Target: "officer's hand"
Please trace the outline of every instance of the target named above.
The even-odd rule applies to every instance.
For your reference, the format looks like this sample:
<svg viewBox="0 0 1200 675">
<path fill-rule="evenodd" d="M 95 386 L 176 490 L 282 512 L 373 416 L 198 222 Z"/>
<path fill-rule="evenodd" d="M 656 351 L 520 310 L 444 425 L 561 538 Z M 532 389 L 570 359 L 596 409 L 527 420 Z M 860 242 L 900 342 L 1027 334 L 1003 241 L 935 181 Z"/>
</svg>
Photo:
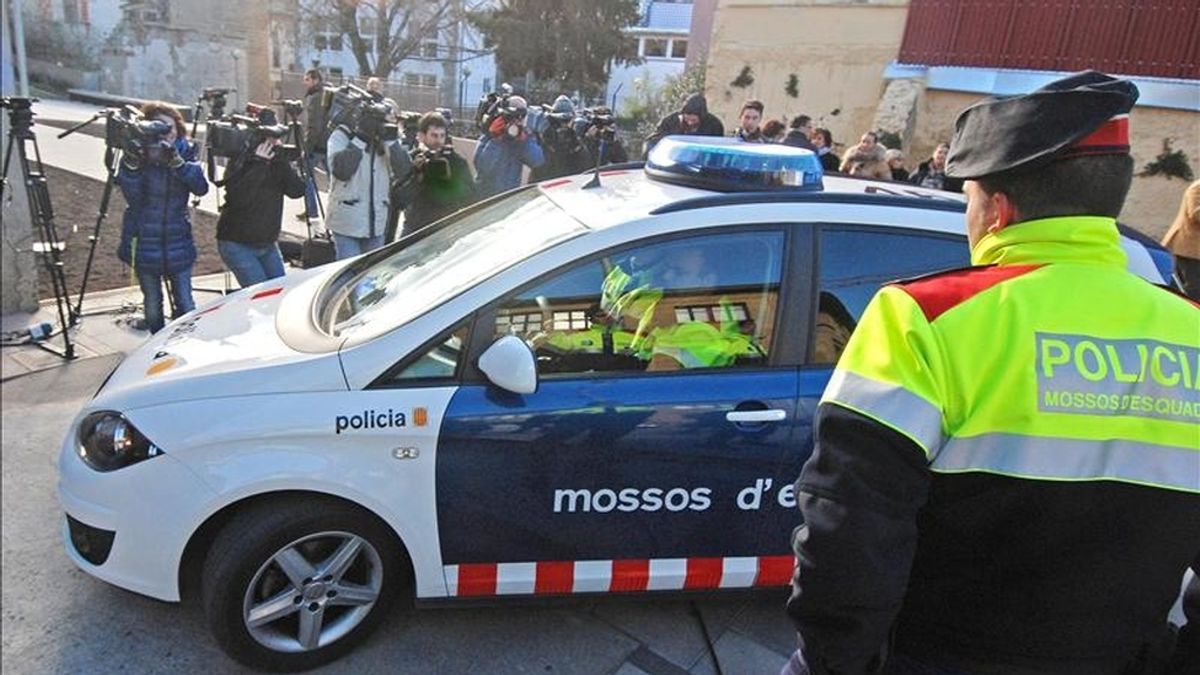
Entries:
<svg viewBox="0 0 1200 675">
<path fill-rule="evenodd" d="M 427 154 L 423 152 L 418 152 L 412 158 L 412 165 L 415 170 L 421 170 L 429 162 Z"/>
</svg>

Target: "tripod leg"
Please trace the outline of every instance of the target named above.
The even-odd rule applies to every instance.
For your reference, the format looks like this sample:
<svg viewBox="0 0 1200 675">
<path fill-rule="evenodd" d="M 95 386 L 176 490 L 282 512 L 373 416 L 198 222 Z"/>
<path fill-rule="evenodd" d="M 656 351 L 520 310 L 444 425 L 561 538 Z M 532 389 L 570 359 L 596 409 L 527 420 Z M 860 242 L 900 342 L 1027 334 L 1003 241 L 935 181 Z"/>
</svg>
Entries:
<svg viewBox="0 0 1200 675">
<path fill-rule="evenodd" d="M 107 178 L 99 208 L 99 212 L 89 239 L 89 250 L 76 304 L 70 318 L 72 326 L 76 325 L 82 316 L 82 306 L 86 291 L 102 226 L 106 219 L 115 180 L 116 169 L 114 167 L 119 166 L 120 152 L 116 150 L 107 166 Z"/>
<path fill-rule="evenodd" d="M 64 349 L 60 355 L 69 360 L 76 357 L 69 333 L 70 300 L 65 277 L 60 242 L 55 228 L 53 211 L 47 183 L 35 138 L 31 132 L 25 137 L 12 140 L 20 144 L 18 151 L 26 179 L 25 181 L 33 220 L 38 228 L 41 241 L 43 263 L 52 283 L 58 317 L 64 341 Z M 32 144 L 36 165 L 31 165 L 25 142 Z"/>
<path fill-rule="evenodd" d="M 3 195 L 8 183 L 8 173 L 13 153 L 13 148 L 16 143 L 20 142 L 14 135 L 10 134 L 10 141 L 5 152 L 5 157 L 2 168 L 3 172 L 0 176 L 0 200 L 3 200 Z"/>
</svg>

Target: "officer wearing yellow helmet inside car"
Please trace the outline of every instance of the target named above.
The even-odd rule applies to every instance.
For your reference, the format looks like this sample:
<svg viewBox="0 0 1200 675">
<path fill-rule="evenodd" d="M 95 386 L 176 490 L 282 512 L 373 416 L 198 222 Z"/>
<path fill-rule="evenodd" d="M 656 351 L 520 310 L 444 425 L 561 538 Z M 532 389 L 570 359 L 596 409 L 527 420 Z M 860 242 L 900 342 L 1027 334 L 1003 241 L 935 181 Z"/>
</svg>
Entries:
<svg viewBox="0 0 1200 675">
<path fill-rule="evenodd" d="M 887 285 L 872 300 L 849 342 L 817 410 L 815 452 L 803 468 L 795 489 L 805 524 L 793 536 L 797 565 L 787 609 L 802 643 L 784 673 L 1119 673 L 1168 672 L 1200 672 L 1200 587 L 1184 602 L 1190 621 L 1180 633 L 1173 656 L 1166 618 L 1187 568 L 1200 569 L 1200 309 L 1184 298 L 1128 273 L 1115 222 L 1132 179 L 1127 114 L 1139 96 L 1135 84 L 1089 70 L 1025 95 L 981 102 L 959 115 L 946 174 L 966 181 L 968 234 L 973 267 Z"/>
</svg>

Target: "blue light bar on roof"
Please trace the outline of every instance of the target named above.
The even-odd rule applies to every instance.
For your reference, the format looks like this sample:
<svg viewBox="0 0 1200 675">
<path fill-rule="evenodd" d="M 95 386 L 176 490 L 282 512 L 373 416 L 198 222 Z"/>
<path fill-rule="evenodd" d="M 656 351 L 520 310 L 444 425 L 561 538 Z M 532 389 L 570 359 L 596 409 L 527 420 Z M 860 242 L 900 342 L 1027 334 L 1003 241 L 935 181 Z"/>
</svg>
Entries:
<svg viewBox="0 0 1200 675">
<path fill-rule="evenodd" d="M 691 136 L 668 136 L 659 141 L 650 152 L 645 165 L 646 175 L 659 180 L 696 187 L 725 191 L 791 190 L 819 191 L 823 189 L 821 164 L 816 154 L 808 150 L 777 144 L 747 143 L 734 138 Z"/>
</svg>

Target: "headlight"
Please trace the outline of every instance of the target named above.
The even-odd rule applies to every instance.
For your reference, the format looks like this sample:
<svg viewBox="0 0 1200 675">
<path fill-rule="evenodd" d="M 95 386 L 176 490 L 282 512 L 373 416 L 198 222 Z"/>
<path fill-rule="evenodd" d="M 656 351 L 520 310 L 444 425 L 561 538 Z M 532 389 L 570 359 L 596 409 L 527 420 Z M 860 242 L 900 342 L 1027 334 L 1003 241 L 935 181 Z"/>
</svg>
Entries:
<svg viewBox="0 0 1200 675">
<path fill-rule="evenodd" d="M 96 470 L 102 472 L 113 471 L 161 454 L 161 450 L 148 440 L 119 413 L 108 411 L 103 411 L 87 415 L 79 426 L 78 439 L 78 452 L 83 461 Z"/>
</svg>

